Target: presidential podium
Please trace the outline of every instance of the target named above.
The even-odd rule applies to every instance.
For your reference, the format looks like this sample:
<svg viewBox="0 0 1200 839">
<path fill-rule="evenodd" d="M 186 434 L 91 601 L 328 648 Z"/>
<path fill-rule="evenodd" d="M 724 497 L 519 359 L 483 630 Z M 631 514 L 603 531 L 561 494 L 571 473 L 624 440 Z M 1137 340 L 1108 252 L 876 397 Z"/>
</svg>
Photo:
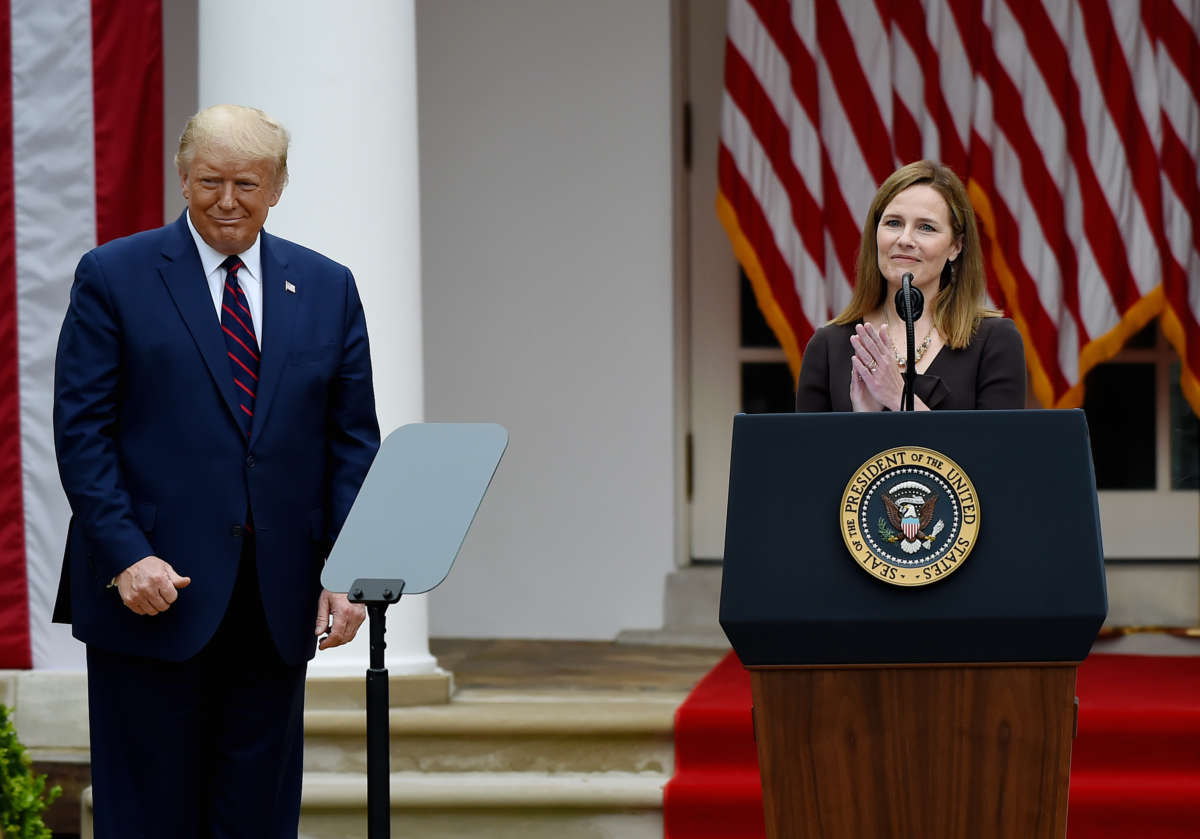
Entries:
<svg viewBox="0 0 1200 839">
<path fill-rule="evenodd" d="M 734 423 L 720 623 L 752 679 L 755 727 L 768 839 L 1060 839 L 1065 836 L 1071 750 L 1076 724 L 1075 675 L 1108 612 L 1097 501 L 1086 423 L 1081 411 L 980 411 L 923 413 L 738 415 Z"/>
</svg>

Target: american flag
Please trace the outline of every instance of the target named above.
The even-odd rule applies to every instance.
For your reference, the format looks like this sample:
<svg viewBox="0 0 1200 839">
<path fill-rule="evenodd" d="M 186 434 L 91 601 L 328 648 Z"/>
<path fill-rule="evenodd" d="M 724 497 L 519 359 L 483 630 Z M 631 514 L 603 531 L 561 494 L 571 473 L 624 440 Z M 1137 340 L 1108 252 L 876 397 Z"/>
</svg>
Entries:
<svg viewBox="0 0 1200 839">
<path fill-rule="evenodd" d="M 779 0 L 729 0 L 717 209 L 762 310 L 785 350 L 794 375 L 810 335 L 848 303 L 863 220 L 876 188 L 897 166 L 922 158 L 941 160 L 966 182 L 980 225 L 991 301 L 1013 317 L 1023 336 L 1035 395 L 1044 406 L 1081 406 L 1084 376 L 1156 316 L 1182 361 L 1181 387 L 1193 410 L 1200 414 L 1200 241 L 1197 158 L 1200 154 L 1200 0 Z"/>
<path fill-rule="evenodd" d="M 0 627 L 0 668 L 82 667 L 82 647 L 70 639 L 69 628 L 49 624 L 65 544 L 67 507 L 58 477 L 51 431 L 52 371 L 58 332 L 66 309 L 74 268 L 82 254 L 100 242 L 162 224 L 163 164 L 162 20 L 160 0 L 0 0 Z"/>
</svg>

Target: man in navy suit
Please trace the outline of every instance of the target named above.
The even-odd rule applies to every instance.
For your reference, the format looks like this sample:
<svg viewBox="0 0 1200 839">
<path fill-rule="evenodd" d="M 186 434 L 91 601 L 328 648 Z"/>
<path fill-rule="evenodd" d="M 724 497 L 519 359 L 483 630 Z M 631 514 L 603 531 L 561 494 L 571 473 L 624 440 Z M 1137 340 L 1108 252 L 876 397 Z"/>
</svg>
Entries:
<svg viewBox="0 0 1200 839">
<path fill-rule="evenodd" d="M 72 622 L 74 635 L 87 645 L 96 837 L 296 837 L 299 816 L 305 667 L 315 650 L 349 642 L 366 610 L 320 587 L 319 572 L 379 445 L 364 313 L 349 269 L 261 228 L 287 182 L 287 132 L 258 109 L 218 105 L 194 115 L 182 135 L 176 160 L 187 209 L 173 224 L 105 244 L 84 255 L 77 269 L 56 360 L 54 428 L 60 474 L 73 511 L 55 619 Z"/>
</svg>

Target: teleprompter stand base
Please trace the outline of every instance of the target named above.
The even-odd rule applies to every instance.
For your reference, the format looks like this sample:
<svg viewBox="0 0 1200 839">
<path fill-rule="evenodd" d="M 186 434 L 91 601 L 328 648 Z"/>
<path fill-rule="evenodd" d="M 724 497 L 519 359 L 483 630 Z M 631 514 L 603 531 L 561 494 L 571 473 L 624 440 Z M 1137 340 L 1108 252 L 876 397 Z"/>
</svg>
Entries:
<svg viewBox="0 0 1200 839">
<path fill-rule="evenodd" d="M 369 666 L 366 675 L 368 801 L 368 836 L 372 839 L 390 839 L 390 772 L 389 685 L 388 672 L 384 664 L 385 656 L 386 608 L 399 600 L 406 585 L 403 579 L 360 579 L 354 581 L 348 594 L 349 602 L 367 605 L 370 648 Z"/>
</svg>

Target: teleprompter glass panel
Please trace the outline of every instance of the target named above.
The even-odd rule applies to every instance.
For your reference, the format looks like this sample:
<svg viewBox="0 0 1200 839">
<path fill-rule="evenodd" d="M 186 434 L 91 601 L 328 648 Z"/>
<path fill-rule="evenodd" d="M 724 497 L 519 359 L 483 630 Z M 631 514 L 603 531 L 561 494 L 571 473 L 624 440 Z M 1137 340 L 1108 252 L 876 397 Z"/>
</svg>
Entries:
<svg viewBox="0 0 1200 839">
<path fill-rule="evenodd" d="M 1151 363 L 1107 363 L 1093 369 L 1085 379 L 1086 394 L 1083 408 L 1087 416 L 1098 489 L 1156 489 L 1155 366 Z"/>
<path fill-rule="evenodd" d="M 774 333 L 766 321 L 758 305 L 753 289 L 747 276 L 743 270 L 739 269 L 739 302 L 740 326 L 739 339 L 741 348 L 778 348 L 780 345 Z"/>
<path fill-rule="evenodd" d="M 1181 369 L 1179 361 L 1170 364 L 1170 408 L 1171 472 L 1171 490 L 1200 489 L 1200 421 L 1183 395 L 1179 382 Z"/>
<path fill-rule="evenodd" d="M 349 593 L 355 580 L 404 581 L 404 595 L 428 592 L 447 576 L 508 443 L 507 429 L 491 423 L 413 423 L 397 429 L 385 437 L 320 576 L 326 590 Z"/>
<path fill-rule="evenodd" d="M 741 364 L 742 403 L 742 411 L 746 413 L 784 413 L 794 411 L 795 404 L 794 383 L 788 364 L 784 362 L 746 362 Z"/>
</svg>

